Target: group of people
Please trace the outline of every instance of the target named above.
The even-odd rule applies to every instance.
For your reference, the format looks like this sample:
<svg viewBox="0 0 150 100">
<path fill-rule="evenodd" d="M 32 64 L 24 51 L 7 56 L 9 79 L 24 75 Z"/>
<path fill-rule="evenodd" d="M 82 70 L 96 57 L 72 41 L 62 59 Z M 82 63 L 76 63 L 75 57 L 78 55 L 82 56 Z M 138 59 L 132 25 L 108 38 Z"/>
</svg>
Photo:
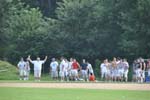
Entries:
<svg viewBox="0 0 150 100">
<path fill-rule="evenodd" d="M 52 58 L 52 59 L 49 66 L 49 72 L 52 79 L 56 81 L 56 80 L 65 81 L 70 81 L 68 80 L 75 81 L 79 80 L 86 81 L 95 81 L 94 71 L 93 70 L 92 65 L 88 62 L 84 58 L 80 64 L 75 58 L 70 58 L 69 60 L 65 59 L 67 58 L 61 57 L 60 61 L 59 61 L 54 58 Z M 108 59 L 105 59 L 100 65 L 100 75 L 102 80 L 109 81 L 123 81 L 127 82 L 128 80 L 129 64 L 126 59 L 115 58 L 114 57 L 112 61 L 108 61 Z M 34 76 L 35 80 L 40 81 L 41 77 L 42 64 L 46 63 L 47 57 L 46 55 L 44 60 L 39 59 L 41 58 L 39 57 L 38 56 L 36 60 L 32 60 L 29 55 L 26 60 L 25 62 L 23 58 L 22 57 L 18 64 L 19 73 L 20 77 L 20 80 L 28 80 L 29 78 L 30 68 L 30 64 L 31 62 L 34 66 Z M 133 71 L 133 81 L 138 82 L 144 82 L 145 80 L 145 71 L 149 72 L 148 73 L 149 78 L 150 76 L 150 60 L 146 60 L 146 63 L 143 58 L 137 58 L 133 63 L 133 67 L 132 65 Z"/>
<path fill-rule="evenodd" d="M 141 83 L 145 81 L 145 74 L 147 71 L 147 76 L 150 77 L 150 59 L 144 60 L 144 59 L 140 57 L 140 58 L 134 60 L 133 65 L 133 81 L 137 82 L 141 82 Z"/>
<path fill-rule="evenodd" d="M 80 80 L 91 81 L 95 81 L 95 78 L 92 66 L 89 62 L 84 59 L 83 60 L 81 64 L 78 63 L 76 59 L 72 58 L 70 58 L 69 62 L 66 58 L 62 57 L 61 56 L 61 61 L 59 62 L 54 58 L 52 58 L 52 61 L 50 63 L 50 71 L 49 71 L 51 76 L 53 80 L 59 80 L 63 81 L 76 80 L 74 81 Z M 34 76 L 36 81 L 40 81 L 41 76 L 42 64 L 44 64 L 46 61 L 47 59 L 47 55 L 44 60 L 40 60 L 40 59 L 38 56 L 36 60 L 32 60 L 29 55 L 26 60 L 25 62 L 22 57 L 18 64 L 18 67 L 20 75 L 20 80 L 28 80 L 29 78 L 30 66 L 29 62 L 33 64 L 34 66 Z"/>
<path fill-rule="evenodd" d="M 17 66 L 19 70 L 20 80 L 28 80 L 29 79 L 30 67 L 30 63 L 34 64 L 34 76 L 35 80 L 41 81 L 40 80 L 41 76 L 42 64 L 44 64 L 46 62 L 47 58 L 47 55 L 44 60 L 40 60 L 40 57 L 37 57 L 37 60 L 31 60 L 30 56 L 28 56 L 28 57 L 25 62 L 23 58 L 21 58 L 21 59 L 17 65 Z"/>
<path fill-rule="evenodd" d="M 106 59 L 102 62 L 104 63 L 101 63 L 100 67 L 101 77 L 102 80 L 111 81 L 126 81 L 126 82 L 128 81 L 128 77 L 129 65 L 126 59 L 122 59 L 118 58 L 120 59 L 113 58 L 113 59 L 112 61 L 108 61 L 108 59 Z"/>
<path fill-rule="evenodd" d="M 61 81 L 65 81 L 66 79 L 66 81 L 73 80 L 78 81 L 76 80 L 94 81 L 95 79 L 94 80 L 94 75 L 92 66 L 89 62 L 84 59 L 83 60 L 81 64 L 78 63 L 76 59 L 72 58 L 70 58 L 69 62 L 66 58 L 62 57 L 59 65 L 58 61 L 55 60 L 55 58 L 52 58 L 52 62 L 50 64 L 50 68 L 51 78 L 52 76 L 53 80 L 57 80 L 59 76 Z"/>
</svg>

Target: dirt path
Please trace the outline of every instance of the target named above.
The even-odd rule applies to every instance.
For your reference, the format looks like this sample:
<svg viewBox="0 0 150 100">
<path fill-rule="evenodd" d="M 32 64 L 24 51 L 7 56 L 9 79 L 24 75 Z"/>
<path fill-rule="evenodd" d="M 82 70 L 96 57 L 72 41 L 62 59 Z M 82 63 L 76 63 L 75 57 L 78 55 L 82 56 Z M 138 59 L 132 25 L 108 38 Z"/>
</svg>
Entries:
<svg viewBox="0 0 150 100">
<path fill-rule="evenodd" d="M 125 90 L 150 90 L 150 84 L 140 84 L 124 83 L 117 83 L 119 84 L 115 83 L 9 83 L 5 82 L 7 83 L 0 83 L 0 87 L 25 87 L 40 88 L 75 88 L 90 89 L 110 89 Z"/>
</svg>

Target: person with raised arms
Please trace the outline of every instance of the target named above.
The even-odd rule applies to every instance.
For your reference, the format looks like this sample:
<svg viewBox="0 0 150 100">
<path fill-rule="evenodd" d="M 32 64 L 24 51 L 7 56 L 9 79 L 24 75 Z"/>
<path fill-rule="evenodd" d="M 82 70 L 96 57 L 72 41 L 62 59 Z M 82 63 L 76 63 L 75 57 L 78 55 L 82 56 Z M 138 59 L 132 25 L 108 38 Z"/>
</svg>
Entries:
<svg viewBox="0 0 150 100">
<path fill-rule="evenodd" d="M 40 81 L 41 77 L 42 64 L 44 64 L 46 62 L 47 58 L 47 57 L 46 55 L 44 60 L 40 60 L 40 57 L 37 57 L 37 60 L 31 60 L 30 56 L 29 54 L 28 59 L 34 66 L 34 73 L 35 81 L 38 80 L 36 81 Z"/>
</svg>

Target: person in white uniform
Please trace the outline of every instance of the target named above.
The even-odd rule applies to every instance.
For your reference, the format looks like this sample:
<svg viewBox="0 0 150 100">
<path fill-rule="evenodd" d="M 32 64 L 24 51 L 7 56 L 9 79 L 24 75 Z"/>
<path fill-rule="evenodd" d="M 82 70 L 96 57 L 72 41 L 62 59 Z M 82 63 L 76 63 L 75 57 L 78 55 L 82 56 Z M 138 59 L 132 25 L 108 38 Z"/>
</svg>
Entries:
<svg viewBox="0 0 150 100">
<path fill-rule="evenodd" d="M 102 79 L 106 80 L 107 70 L 106 60 L 105 59 L 101 65 L 100 64 L 101 74 L 101 79 Z"/>
<path fill-rule="evenodd" d="M 46 55 L 44 60 L 40 60 L 40 57 L 37 57 L 37 60 L 31 60 L 30 56 L 28 56 L 28 60 L 34 65 L 34 74 L 35 80 L 40 81 L 41 77 L 42 64 L 44 64 L 46 62 L 47 58 L 47 57 Z"/>
<path fill-rule="evenodd" d="M 71 71 L 72 73 L 72 68 L 73 58 L 70 58 L 68 69 L 68 73 L 70 81 L 71 80 L 73 80 L 72 74 Z"/>
<path fill-rule="evenodd" d="M 25 66 L 26 64 L 23 58 L 21 58 L 18 64 L 17 65 L 17 66 L 19 70 L 19 72 L 20 80 L 24 80 L 24 76 Z"/>
<path fill-rule="evenodd" d="M 62 56 L 61 61 L 61 62 L 59 66 L 59 72 L 60 80 L 63 81 L 64 81 L 65 74 L 64 76 L 65 68 L 65 60 Z"/>
<path fill-rule="evenodd" d="M 118 64 L 118 76 L 119 80 L 118 78 L 119 81 L 123 81 L 124 69 L 124 63 L 122 62 L 122 58 Z"/>
<path fill-rule="evenodd" d="M 89 77 L 90 76 L 92 72 L 92 75 L 94 75 L 94 72 L 91 64 L 87 61 L 87 65 L 89 66 L 87 66 L 89 74 L 88 72 Z"/>
<path fill-rule="evenodd" d="M 69 81 L 69 63 L 67 59 L 64 59 L 65 63 L 64 64 L 64 76 L 65 80 Z"/>
<path fill-rule="evenodd" d="M 56 58 L 52 58 L 52 62 L 50 64 L 50 70 L 51 76 L 53 80 L 57 80 L 58 76 L 58 68 L 59 64 L 58 63 L 55 59 Z"/>
<path fill-rule="evenodd" d="M 128 80 L 128 75 L 129 69 L 129 65 L 126 59 L 123 59 L 124 72 L 125 82 L 129 81 Z"/>
<path fill-rule="evenodd" d="M 26 59 L 25 65 L 24 76 L 24 80 L 29 80 L 30 69 L 30 65 L 28 59 Z"/>
</svg>

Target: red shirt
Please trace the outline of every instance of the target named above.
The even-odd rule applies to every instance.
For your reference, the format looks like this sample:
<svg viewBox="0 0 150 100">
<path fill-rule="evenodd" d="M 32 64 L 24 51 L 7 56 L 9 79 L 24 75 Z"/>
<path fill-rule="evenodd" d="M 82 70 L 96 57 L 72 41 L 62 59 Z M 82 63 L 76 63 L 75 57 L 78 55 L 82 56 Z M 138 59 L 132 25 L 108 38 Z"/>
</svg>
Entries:
<svg viewBox="0 0 150 100">
<path fill-rule="evenodd" d="M 78 67 L 79 67 L 77 62 L 73 62 L 72 65 L 73 69 L 78 69 Z"/>
<path fill-rule="evenodd" d="M 90 81 L 95 81 L 95 76 L 94 75 L 90 75 L 89 80 Z"/>
</svg>

